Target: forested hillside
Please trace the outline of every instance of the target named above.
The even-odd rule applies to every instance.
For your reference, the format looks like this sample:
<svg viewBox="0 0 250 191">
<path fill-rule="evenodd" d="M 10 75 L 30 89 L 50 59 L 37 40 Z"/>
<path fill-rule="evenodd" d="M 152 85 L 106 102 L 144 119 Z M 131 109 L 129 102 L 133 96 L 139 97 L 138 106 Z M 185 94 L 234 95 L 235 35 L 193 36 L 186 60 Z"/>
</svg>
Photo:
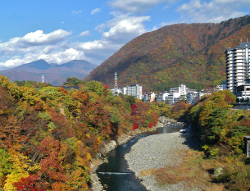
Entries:
<svg viewBox="0 0 250 191">
<path fill-rule="evenodd" d="M 19 86 L 15 83 L 11 83 L 6 77 L 0 75 L 0 189 L 11 191 L 14 190 L 29 190 L 38 191 L 51 190 L 55 191 L 88 190 L 90 185 L 89 174 L 89 168 L 91 159 L 97 155 L 104 143 L 114 139 L 121 133 L 125 133 L 137 128 L 142 129 L 146 129 L 151 127 L 157 123 L 158 115 L 151 110 L 145 103 L 135 99 L 131 96 L 126 97 L 114 97 L 107 87 L 101 83 L 96 81 L 92 81 L 81 85 L 80 90 L 74 90 L 68 91 L 62 88 L 50 87 L 40 87 L 39 89 L 32 87 Z"/>
<path fill-rule="evenodd" d="M 216 24 L 211 23 L 197 24 L 176 24 L 163 27 L 155 31 L 146 33 L 136 38 L 122 47 L 122 48 L 90 73 L 85 79 L 86 81 L 95 80 L 102 82 L 110 87 L 114 87 L 114 74 L 116 70 L 118 74 L 118 86 L 124 86 L 136 83 L 143 85 L 144 91 L 162 91 L 177 86 L 182 82 L 191 88 L 196 88 L 200 89 L 208 85 L 215 85 L 219 84 L 226 79 L 225 70 L 225 52 L 228 47 L 234 47 L 239 45 L 241 39 L 245 42 L 250 35 L 250 16 L 246 16 L 240 18 L 232 19 Z"/>
</svg>

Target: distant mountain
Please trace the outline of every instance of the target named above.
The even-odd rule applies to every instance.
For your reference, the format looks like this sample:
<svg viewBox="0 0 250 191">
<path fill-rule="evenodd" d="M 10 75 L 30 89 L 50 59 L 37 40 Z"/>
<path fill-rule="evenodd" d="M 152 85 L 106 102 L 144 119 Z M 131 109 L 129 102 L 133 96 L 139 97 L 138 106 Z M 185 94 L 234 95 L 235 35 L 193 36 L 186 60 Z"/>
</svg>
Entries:
<svg viewBox="0 0 250 191">
<path fill-rule="evenodd" d="M 86 81 L 95 80 L 102 82 L 110 87 L 114 87 L 114 73 L 118 72 L 118 86 L 120 87 L 136 83 L 143 85 L 144 91 L 162 91 L 177 86 L 182 83 L 186 84 L 188 87 L 201 89 L 205 86 L 219 84 L 227 78 L 225 73 L 226 67 L 225 52 L 228 47 L 234 47 L 239 45 L 241 39 L 246 42 L 248 37 L 250 37 L 250 16 L 246 16 L 240 18 L 232 19 L 215 24 L 211 23 L 197 24 L 178 24 L 166 26 L 154 31 L 146 33 L 134 39 L 128 43 L 99 66 L 94 69 L 85 79 Z"/>
<path fill-rule="evenodd" d="M 97 65 L 95 65 L 83 60 L 75 60 L 59 65 L 55 63 L 51 64 L 48 63 L 44 60 L 38 60 L 33 62 L 25 64 L 22 65 L 11 69 L 0 71 L 0 75 L 1 74 L 7 77 L 12 81 L 19 80 L 28 80 L 41 81 L 41 78 L 43 74 L 45 77 L 45 82 L 50 83 L 54 85 L 62 85 L 64 81 L 66 81 L 67 76 L 68 77 L 76 77 L 80 79 L 82 79 L 88 75 L 96 66 Z"/>
<path fill-rule="evenodd" d="M 16 67 L 15 66 L 15 70 L 25 70 L 27 67 L 27 69 L 30 68 L 34 68 L 38 70 L 46 70 L 52 67 L 50 66 L 52 65 L 48 64 L 45 60 L 39 60 L 29 63 Z"/>
</svg>

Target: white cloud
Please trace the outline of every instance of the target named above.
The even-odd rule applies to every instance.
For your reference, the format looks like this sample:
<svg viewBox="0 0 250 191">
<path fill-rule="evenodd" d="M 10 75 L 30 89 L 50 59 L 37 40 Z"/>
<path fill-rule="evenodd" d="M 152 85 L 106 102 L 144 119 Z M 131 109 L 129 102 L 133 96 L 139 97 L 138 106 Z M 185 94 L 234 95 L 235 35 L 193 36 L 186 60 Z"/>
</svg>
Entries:
<svg viewBox="0 0 250 191">
<path fill-rule="evenodd" d="M 157 30 L 159 28 L 155 26 L 154 26 L 152 30 L 153 31 Z"/>
<path fill-rule="evenodd" d="M 38 59 L 43 59 L 50 63 L 56 63 L 60 64 L 65 63 L 72 60 L 84 60 L 88 59 L 84 56 L 84 52 L 78 50 L 74 48 L 69 48 L 63 51 L 55 52 L 54 52 L 51 54 L 43 54 L 39 55 Z"/>
<path fill-rule="evenodd" d="M 182 18 L 182 22 L 199 22 L 203 23 L 212 22 L 216 23 L 232 18 L 243 16 L 247 14 L 246 12 L 242 12 L 240 11 L 242 8 L 250 6 L 250 1 L 248 0 L 211 0 L 208 2 L 201 0 L 191 0 L 191 1 L 180 6 L 177 11 L 181 14 Z"/>
<path fill-rule="evenodd" d="M 29 33 L 22 37 L 17 37 L 9 40 L 8 42 L 0 43 L 0 69 L 6 69 L 41 59 L 43 59 L 50 63 L 56 63 L 61 64 L 73 60 L 86 60 L 95 64 L 100 64 L 125 44 L 134 38 L 146 32 L 143 22 L 150 20 L 150 16 L 141 16 L 139 17 L 128 14 L 124 15 L 119 13 L 112 12 L 113 19 L 98 26 L 104 31 L 100 40 L 96 40 L 87 42 L 77 42 L 69 43 L 68 40 L 71 33 L 60 29 L 47 34 L 40 30 Z M 79 35 L 88 35 L 90 31 L 84 31 Z"/>
<path fill-rule="evenodd" d="M 116 13 L 112 13 L 114 17 L 115 18 L 111 20 L 96 27 L 99 31 L 100 27 L 103 31 L 105 28 L 109 28 L 109 31 L 103 33 L 102 39 L 100 40 L 91 41 L 83 43 L 79 43 L 78 48 L 84 51 L 85 52 L 85 56 L 88 57 L 92 58 L 92 62 L 95 63 L 102 62 L 110 56 L 125 44 L 134 38 L 148 31 L 144 28 L 143 22 L 151 20 L 149 16 L 142 16 L 140 17 L 132 16 L 128 14 L 124 15 Z"/>
<path fill-rule="evenodd" d="M 89 60 L 85 56 L 83 51 L 81 51 L 77 50 L 74 46 L 72 47 L 67 47 L 65 48 L 62 43 L 61 45 L 60 45 L 41 47 L 37 50 L 32 52 L 31 51 L 27 53 L 22 56 L 16 56 L 11 59 L 10 59 L 5 62 L 0 62 L 0 67 L 1 69 L 5 69 L 13 67 L 24 64 L 41 59 L 43 59 L 50 63 L 56 63 L 60 64 L 65 63 L 72 60 Z"/>
<path fill-rule="evenodd" d="M 82 11 L 75 11 L 75 10 L 71 13 L 74 15 L 80 14 Z"/>
<path fill-rule="evenodd" d="M 143 16 L 139 17 L 135 16 L 130 16 L 129 14 L 123 15 L 117 13 L 113 13 L 113 14 L 115 17 L 114 19 L 107 22 L 105 25 L 111 29 L 107 32 L 104 32 L 103 34 L 103 38 L 109 41 L 123 43 L 127 42 L 137 36 L 146 32 L 146 31 L 143 24 L 144 21 L 148 21 L 150 20 L 150 16 Z"/>
<path fill-rule="evenodd" d="M 30 51 L 30 49 L 35 47 L 38 46 L 48 45 L 55 44 L 63 40 L 72 33 L 61 29 L 59 29 L 48 34 L 44 34 L 42 30 L 38 30 L 27 34 L 23 37 L 17 37 L 10 39 L 10 41 L 2 43 L 0 43 L 0 56 L 8 55 L 11 54 L 19 52 L 25 52 Z"/>
<path fill-rule="evenodd" d="M 113 8 L 118 9 L 126 13 L 142 13 L 146 11 L 150 8 L 151 8 L 156 5 L 163 2 L 168 3 L 175 1 L 176 0 L 112 0 L 114 1 L 110 1 L 109 3 Z"/>
<path fill-rule="evenodd" d="M 24 55 L 33 52 L 40 52 L 44 47 L 52 45 L 55 45 L 61 41 L 66 40 L 64 39 L 72 33 L 59 29 L 48 34 L 44 34 L 43 31 L 39 30 L 31 33 L 26 34 L 24 37 L 16 37 L 9 40 L 8 42 L 0 43 L 0 54 L 1 60 L 7 59 L 14 56 L 15 57 L 20 55 L 20 54 Z M 9 61 L 6 66 L 10 66 Z M 12 62 L 14 67 L 16 62 Z M 6 65 L 3 63 L 1 63 L 1 65 Z"/>
<path fill-rule="evenodd" d="M 91 14 L 95 14 L 102 11 L 101 10 L 100 8 L 95 8 L 97 9 L 92 10 Z"/>
<path fill-rule="evenodd" d="M 82 32 L 79 36 L 83 37 L 84 36 L 88 36 L 90 33 L 90 31 L 86 31 Z"/>
<path fill-rule="evenodd" d="M 65 39 L 72 33 L 67 31 L 60 29 L 45 35 L 42 30 L 38 30 L 34 32 L 29 33 L 22 37 L 16 37 L 9 40 L 8 42 L 0 43 L 0 52 L 1 60 L 8 60 L 0 63 L 1 68 L 12 67 L 22 64 L 33 61 L 38 60 L 40 56 L 45 55 L 54 55 L 58 51 L 64 51 L 68 49 L 68 45 L 64 43 Z"/>
</svg>

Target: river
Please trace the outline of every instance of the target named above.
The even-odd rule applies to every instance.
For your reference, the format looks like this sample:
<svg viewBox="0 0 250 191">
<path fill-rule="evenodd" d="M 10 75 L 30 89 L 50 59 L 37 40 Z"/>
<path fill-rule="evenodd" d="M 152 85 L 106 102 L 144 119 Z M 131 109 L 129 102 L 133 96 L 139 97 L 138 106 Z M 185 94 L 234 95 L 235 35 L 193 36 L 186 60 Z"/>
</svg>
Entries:
<svg viewBox="0 0 250 191">
<path fill-rule="evenodd" d="M 140 179 L 137 178 L 134 174 L 134 173 L 129 170 L 127 162 L 124 157 L 126 153 L 128 153 L 133 145 L 140 139 L 151 135 L 149 134 L 171 133 L 176 132 L 180 130 L 180 127 L 172 126 L 166 126 L 164 127 L 158 128 L 155 132 L 147 133 L 139 135 L 138 136 L 133 138 L 126 143 L 122 145 L 117 146 L 114 150 L 110 151 L 107 155 L 108 163 L 104 163 L 100 165 L 96 172 L 104 188 L 104 190 L 109 191 L 146 191 L 146 188 L 140 183 Z"/>
</svg>

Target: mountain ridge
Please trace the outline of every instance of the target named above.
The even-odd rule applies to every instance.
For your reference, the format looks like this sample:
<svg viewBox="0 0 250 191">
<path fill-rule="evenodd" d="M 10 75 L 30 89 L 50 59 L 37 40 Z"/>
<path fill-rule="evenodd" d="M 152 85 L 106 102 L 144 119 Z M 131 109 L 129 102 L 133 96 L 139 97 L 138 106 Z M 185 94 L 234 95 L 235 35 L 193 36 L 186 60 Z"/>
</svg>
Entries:
<svg viewBox="0 0 250 191">
<path fill-rule="evenodd" d="M 62 85 L 64 81 L 66 81 L 67 76 L 68 77 L 76 77 L 82 79 L 88 75 L 96 66 L 96 65 L 90 63 L 90 62 L 83 60 L 73 60 L 60 65 L 55 63 L 50 64 L 44 60 L 42 59 L 36 61 L 28 63 L 9 69 L 5 70 L 1 70 L 0 73 L 1 74 L 9 78 L 12 82 L 16 80 L 26 80 L 41 81 L 41 78 L 43 74 L 45 77 L 45 82 L 50 83 L 54 85 Z"/>
<path fill-rule="evenodd" d="M 118 72 L 118 83 L 119 87 L 137 83 L 143 85 L 145 91 L 162 91 L 177 86 L 181 83 L 185 83 L 188 87 L 193 88 L 201 89 L 206 86 L 219 84 L 226 79 L 225 70 L 225 52 L 228 47 L 238 46 L 241 38 L 246 39 L 250 36 L 250 16 L 240 17 L 241 18 L 231 19 L 216 24 L 212 23 L 176 24 L 163 27 L 155 31 L 149 32 L 137 37 L 126 44 L 122 48 L 93 70 L 85 79 L 86 81 L 95 80 L 102 82 L 110 87 L 114 87 L 114 73 Z"/>
</svg>

